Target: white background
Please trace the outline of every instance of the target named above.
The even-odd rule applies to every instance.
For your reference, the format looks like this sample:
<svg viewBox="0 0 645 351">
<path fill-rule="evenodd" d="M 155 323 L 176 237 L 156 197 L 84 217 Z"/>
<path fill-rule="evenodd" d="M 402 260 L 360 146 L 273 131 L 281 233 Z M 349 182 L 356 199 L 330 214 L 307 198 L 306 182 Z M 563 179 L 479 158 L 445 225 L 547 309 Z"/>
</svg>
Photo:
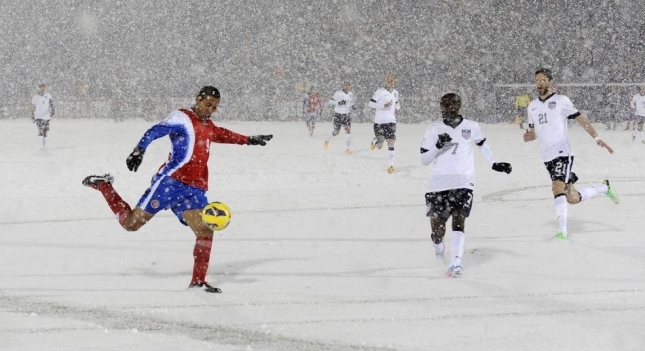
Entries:
<svg viewBox="0 0 645 351">
<path fill-rule="evenodd" d="M 137 174 L 127 171 L 125 159 L 151 122 L 53 119 L 46 149 L 39 151 L 36 126 L 25 120 L 0 120 L 0 331 L 0 350 L 413 350 L 645 350 L 645 241 L 644 228 L 645 144 L 633 143 L 629 132 L 598 130 L 616 152 L 612 157 L 579 127 L 569 129 L 576 156 L 574 168 L 580 179 L 577 187 L 592 186 L 609 176 L 621 197 L 617 206 L 603 195 L 569 208 L 571 242 L 551 241 L 557 228 L 549 177 L 539 158 L 537 142 L 526 144 L 517 125 L 481 125 L 497 161 L 511 162 L 514 170 L 510 175 L 493 172 L 476 150 L 477 177 L 474 208 L 466 224 L 465 275 L 459 280 L 444 277 L 446 266 L 435 260 L 424 203 L 425 181 L 432 168 L 420 165 L 419 146 L 427 124 L 398 124 L 396 174 L 387 174 L 387 150 L 369 151 L 372 124 L 354 124 L 353 155 L 344 155 L 344 133 L 333 139 L 328 150 L 321 146 L 332 124 L 320 122 L 313 137 L 308 136 L 304 123 L 227 122 L 220 125 L 244 134 L 275 134 L 267 147 L 212 144 L 209 199 L 226 202 L 233 210 L 231 226 L 216 235 L 207 280 L 223 289 L 222 295 L 186 290 L 192 271 L 193 234 L 168 212 L 162 212 L 136 233 L 122 230 L 99 192 L 80 185 L 86 175 L 110 172 L 116 176 L 114 187 L 134 206 L 170 149 L 167 139 L 152 143 Z"/>
</svg>

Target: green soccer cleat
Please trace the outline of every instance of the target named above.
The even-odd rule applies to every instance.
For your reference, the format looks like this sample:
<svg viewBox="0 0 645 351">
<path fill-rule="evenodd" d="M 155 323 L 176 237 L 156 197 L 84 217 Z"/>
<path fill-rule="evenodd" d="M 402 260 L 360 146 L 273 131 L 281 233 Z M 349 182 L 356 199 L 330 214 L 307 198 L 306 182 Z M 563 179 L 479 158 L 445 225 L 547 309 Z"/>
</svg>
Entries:
<svg viewBox="0 0 645 351">
<path fill-rule="evenodd" d="M 618 195 L 613 188 L 613 187 L 610 181 L 609 180 L 605 180 L 601 183 L 607 185 L 608 189 L 605 193 L 615 204 L 618 204 L 619 203 L 619 199 Z"/>
<path fill-rule="evenodd" d="M 560 232 L 559 232 L 555 235 L 554 239 L 557 241 L 569 241 L 569 239 L 568 235 Z"/>
</svg>

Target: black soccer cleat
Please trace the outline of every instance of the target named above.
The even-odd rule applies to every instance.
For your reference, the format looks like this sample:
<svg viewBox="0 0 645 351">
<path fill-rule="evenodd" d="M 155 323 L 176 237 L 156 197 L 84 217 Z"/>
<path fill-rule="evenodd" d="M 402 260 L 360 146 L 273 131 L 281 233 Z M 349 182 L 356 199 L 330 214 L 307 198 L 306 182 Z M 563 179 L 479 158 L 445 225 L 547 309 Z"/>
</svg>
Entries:
<svg viewBox="0 0 645 351">
<path fill-rule="evenodd" d="M 101 183 L 106 182 L 110 184 L 114 183 L 114 177 L 110 174 L 109 173 L 101 176 L 97 175 L 91 175 L 86 177 L 82 182 L 83 185 L 94 189 L 98 189 L 98 187 Z"/>
<path fill-rule="evenodd" d="M 200 282 L 198 283 L 190 284 L 188 288 L 188 289 L 192 289 L 203 288 L 205 292 L 212 293 L 222 293 L 222 289 L 212 286 L 208 283 L 204 282 Z"/>
</svg>

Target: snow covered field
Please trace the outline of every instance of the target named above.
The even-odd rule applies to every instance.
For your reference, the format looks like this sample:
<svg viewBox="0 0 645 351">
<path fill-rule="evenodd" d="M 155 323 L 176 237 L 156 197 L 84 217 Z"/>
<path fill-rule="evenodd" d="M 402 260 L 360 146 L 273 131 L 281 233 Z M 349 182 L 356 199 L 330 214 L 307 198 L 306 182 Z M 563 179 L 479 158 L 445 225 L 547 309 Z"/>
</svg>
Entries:
<svg viewBox="0 0 645 351">
<path fill-rule="evenodd" d="M 170 144 L 162 139 L 151 145 L 137 174 L 127 171 L 125 159 L 150 123 L 141 121 L 54 120 L 45 151 L 39 150 L 35 126 L 27 120 L 0 120 L 0 185 L 0 350 L 377 350 L 645 350 L 645 206 L 645 147 L 623 131 L 606 131 L 597 124 L 600 135 L 617 151 L 612 157 L 578 127 L 569 129 L 576 154 L 574 170 L 580 178 L 579 186 L 595 184 L 609 177 L 622 197 L 619 206 L 602 196 L 569 208 L 571 243 L 550 241 L 557 228 L 548 175 L 540 161 L 536 142 L 524 144 L 520 128 L 509 124 L 481 125 L 497 160 L 511 162 L 515 171 L 509 175 L 493 172 L 476 151 L 477 179 L 473 212 L 466 224 L 465 276 L 461 279 L 444 278 L 445 267 L 435 260 L 424 205 L 425 181 L 430 168 L 420 165 L 418 148 L 427 124 L 398 125 L 396 174 L 387 174 L 387 151 L 369 151 L 372 124 L 354 124 L 353 155 L 345 155 L 341 133 L 326 151 L 321 145 L 332 124 L 320 122 L 313 137 L 308 136 L 303 122 L 228 122 L 219 124 L 243 134 L 273 133 L 276 137 L 265 147 L 212 145 L 209 199 L 226 202 L 234 211 L 231 225 L 216 236 L 208 279 L 223 290 L 222 295 L 186 290 L 192 270 L 193 234 L 166 211 L 160 214 L 138 232 L 128 233 L 120 228 L 99 192 L 80 185 L 85 175 L 110 172 L 116 176 L 115 188 L 134 205 L 165 158 Z"/>
</svg>

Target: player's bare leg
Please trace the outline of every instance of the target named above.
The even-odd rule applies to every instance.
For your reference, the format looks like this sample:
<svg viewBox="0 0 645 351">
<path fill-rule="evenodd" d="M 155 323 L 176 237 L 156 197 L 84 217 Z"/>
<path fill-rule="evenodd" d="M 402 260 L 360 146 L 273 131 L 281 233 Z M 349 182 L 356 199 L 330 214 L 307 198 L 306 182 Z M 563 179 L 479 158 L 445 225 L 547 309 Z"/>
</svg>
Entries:
<svg viewBox="0 0 645 351">
<path fill-rule="evenodd" d="M 566 198 L 568 203 L 571 204 L 576 204 L 580 202 L 581 202 L 581 196 L 579 192 L 575 188 L 574 184 L 566 184 L 565 187 Z"/>
<path fill-rule="evenodd" d="M 128 231 L 136 231 L 145 225 L 148 221 L 154 217 L 154 215 L 149 213 L 142 209 L 137 206 L 135 209 L 129 212 L 123 212 L 119 215 L 124 217 L 123 219 L 119 218 L 119 220 L 122 225 L 122 227 Z"/>
<path fill-rule="evenodd" d="M 149 213 L 137 207 L 133 211 L 129 204 L 123 200 L 113 187 L 112 184 L 115 178 L 109 174 L 99 176 L 95 175 L 86 177 L 82 182 L 83 185 L 100 191 L 112 211 L 116 216 L 118 221 L 122 227 L 128 231 L 135 231 L 139 229 L 149 221 L 154 215 Z"/>
</svg>

